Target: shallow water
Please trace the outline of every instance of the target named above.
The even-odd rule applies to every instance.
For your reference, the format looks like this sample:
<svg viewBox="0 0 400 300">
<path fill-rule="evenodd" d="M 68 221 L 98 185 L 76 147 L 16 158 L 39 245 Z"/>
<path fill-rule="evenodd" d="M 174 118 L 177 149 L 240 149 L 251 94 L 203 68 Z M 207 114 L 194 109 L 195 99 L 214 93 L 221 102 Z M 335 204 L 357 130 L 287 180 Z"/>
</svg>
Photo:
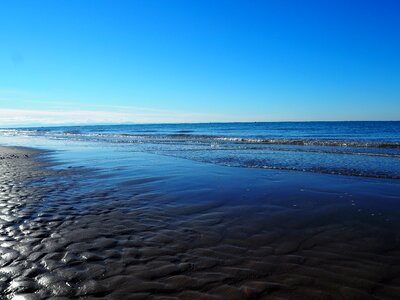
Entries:
<svg viewBox="0 0 400 300">
<path fill-rule="evenodd" d="M 87 126 L 7 129 L 0 130 L 0 143 L 10 142 L 14 145 L 16 140 L 40 141 L 37 145 L 62 145 L 68 143 L 95 143 L 102 147 L 106 145 L 131 151 L 157 154 L 234 167 L 279 169 L 367 177 L 390 178 L 400 179 L 400 122 L 280 122 L 276 123 L 225 123 L 203 124 L 157 124 L 139 125 Z"/>
</svg>

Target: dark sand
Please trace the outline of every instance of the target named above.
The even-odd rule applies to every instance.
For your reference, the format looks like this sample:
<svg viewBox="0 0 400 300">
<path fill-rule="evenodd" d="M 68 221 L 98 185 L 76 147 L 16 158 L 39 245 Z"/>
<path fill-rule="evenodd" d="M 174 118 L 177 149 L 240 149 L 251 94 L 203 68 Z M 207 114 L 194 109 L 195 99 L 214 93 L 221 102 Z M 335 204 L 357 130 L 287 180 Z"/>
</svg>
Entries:
<svg viewBox="0 0 400 300">
<path fill-rule="evenodd" d="M 45 159 L 46 152 L 19 148 L 0 148 L 0 293 L 4 299 L 94 299 L 294 299 L 400 299 L 400 252 L 398 224 L 386 215 L 355 214 L 350 205 L 316 200 L 305 201 L 303 206 L 271 204 L 260 207 L 240 204 L 228 206 L 217 201 L 210 201 L 188 204 L 170 204 L 167 196 L 146 189 L 146 181 L 131 181 L 128 189 L 110 186 L 86 189 L 88 181 L 96 182 L 96 171 L 79 168 L 63 170 L 48 169 L 51 161 Z"/>
</svg>

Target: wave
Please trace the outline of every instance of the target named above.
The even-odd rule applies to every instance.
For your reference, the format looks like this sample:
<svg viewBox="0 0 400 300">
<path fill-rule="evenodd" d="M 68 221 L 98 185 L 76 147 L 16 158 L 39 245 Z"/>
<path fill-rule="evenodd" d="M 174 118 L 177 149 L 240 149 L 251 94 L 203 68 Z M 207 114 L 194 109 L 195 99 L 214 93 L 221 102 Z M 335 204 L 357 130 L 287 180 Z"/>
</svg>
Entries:
<svg viewBox="0 0 400 300">
<path fill-rule="evenodd" d="M 375 148 L 385 148 L 400 149 L 400 143 L 381 142 L 363 141 L 356 141 L 334 140 L 328 140 L 306 139 L 263 139 L 241 138 L 222 137 L 220 138 L 216 138 L 216 140 L 220 140 L 240 143 L 253 144 L 260 144 L 283 145 L 310 146 L 321 146 L 344 147 L 352 147 Z"/>
<path fill-rule="evenodd" d="M 33 130 L 9 129 L 6 130 L 2 129 L 0 134 L 7 135 L 32 135 L 39 136 L 44 135 L 50 137 L 52 136 L 57 137 L 63 136 L 68 137 L 74 136 L 84 138 L 93 138 L 118 139 L 126 139 L 126 142 L 130 143 L 136 140 L 142 143 L 164 142 L 168 143 L 175 142 L 196 142 L 218 144 L 233 144 L 264 145 L 308 146 L 332 147 L 349 148 L 370 148 L 393 149 L 400 149 L 400 142 L 364 140 L 331 139 L 311 138 L 271 138 L 223 136 L 211 135 L 201 135 L 191 134 L 191 130 L 180 130 L 170 134 L 112 133 L 106 133 L 100 132 L 92 133 L 82 132 L 78 130 L 54 131 Z M 124 140 L 120 140 L 118 142 L 124 142 Z"/>
<path fill-rule="evenodd" d="M 195 135 L 182 132 L 174 134 L 159 135 L 155 134 L 151 135 L 122 133 L 121 134 L 99 133 L 91 133 L 85 134 L 70 132 L 62 132 L 66 135 L 77 135 L 91 137 L 122 138 L 137 139 L 143 141 L 149 140 L 150 142 L 156 140 L 163 141 L 168 141 L 168 140 L 213 142 L 243 144 L 256 144 L 279 145 L 308 146 L 344 147 L 374 148 L 395 149 L 400 149 L 400 142 L 374 141 L 359 140 L 361 141 L 349 140 L 311 139 L 275 139 L 255 138 L 233 137 L 216 136 L 206 135 Z"/>
<path fill-rule="evenodd" d="M 298 152 L 314 153 L 327 154 L 332 154 L 355 155 L 364 156 L 381 157 L 400 158 L 400 153 L 385 153 L 363 152 L 355 152 L 347 151 L 339 149 L 311 149 L 303 148 L 305 149 L 293 148 L 268 147 L 226 147 L 224 148 L 218 148 L 215 150 L 241 150 L 264 151 L 266 150 L 271 151 L 275 151 Z"/>
<path fill-rule="evenodd" d="M 367 171 L 356 169 L 346 169 L 324 168 L 321 167 L 317 168 L 307 168 L 285 167 L 271 165 L 259 166 L 244 166 L 248 168 L 260 168 L 277 170 L 290 171 L 295 171 L 308 172 L 324 174 L 337 175 L 349 176 L 362 177 L 374 178 L 387 179 L 396 179 L 396 180 L 400 179 L 399 175 L 376 172 Z"/>
</svg>

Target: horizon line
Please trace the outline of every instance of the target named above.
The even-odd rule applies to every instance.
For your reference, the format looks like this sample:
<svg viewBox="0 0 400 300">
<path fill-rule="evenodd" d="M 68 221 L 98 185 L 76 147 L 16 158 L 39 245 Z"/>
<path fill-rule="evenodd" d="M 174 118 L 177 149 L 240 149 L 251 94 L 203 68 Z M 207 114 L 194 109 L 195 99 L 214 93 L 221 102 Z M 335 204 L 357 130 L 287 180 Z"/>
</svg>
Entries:
<svg viewBox="0 0 400 300">
<path fill-rule="evenodd" d="M 59 127 L 71 127 L 94 126 L 118 126 L 141 125 L 169 125 L 200 124 L 232 124 L 255 123 L 323 123 L 356 122 L 400 122 L 400 118 L 399 120 L 291 120 L 273 121 L 275 120 L 267 121 L 226 121 L 198 122 L 146 122 L 124 123 L 83 123 L 79 124 L 75 123 L 59 124 L 51 124 L 13 125 L 7 126 L 0 125 L 0 129 L 28 128 Z"/>
</svg>

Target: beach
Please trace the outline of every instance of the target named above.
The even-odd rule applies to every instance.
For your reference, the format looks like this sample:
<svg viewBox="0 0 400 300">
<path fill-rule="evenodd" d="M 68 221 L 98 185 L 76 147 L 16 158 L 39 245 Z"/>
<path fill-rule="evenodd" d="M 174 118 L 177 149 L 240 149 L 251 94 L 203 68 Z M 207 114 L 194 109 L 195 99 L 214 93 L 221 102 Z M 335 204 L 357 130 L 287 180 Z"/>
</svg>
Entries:
<svg viewBox="0 0 400 300">
<path fill-rule="evenodd" d="M 164 1 L 122 0 L 81 1 L 77 0 L 37 1 L 1 1 L 0 27 L 0 300 L 400 300 L 400 1 Z"/>
<path fill-rule="evenodd" d="M 397 180 L 350 177 L 287 171 L 244 169 L 210 165 L 172 158 L 163 160 L 158 166 L 146 158 L 153 173 L 127 156 L 112 157 L 112 168 L 100 164 L 84 163 L 85 156 L 78 153 L 68 163 L 61 161 L 58 152 L 16 147 L 0 147 L 1 169 L 0 185 L 1 193 L 1 246 L 0 289 L 4 299 L 93 299 L 369 299 L 397 299 L 400 294 L 399 194 L 400 186 Z M 107 159 L 102 156 L 99 161 L 106 163 Z"/>
</svg>

